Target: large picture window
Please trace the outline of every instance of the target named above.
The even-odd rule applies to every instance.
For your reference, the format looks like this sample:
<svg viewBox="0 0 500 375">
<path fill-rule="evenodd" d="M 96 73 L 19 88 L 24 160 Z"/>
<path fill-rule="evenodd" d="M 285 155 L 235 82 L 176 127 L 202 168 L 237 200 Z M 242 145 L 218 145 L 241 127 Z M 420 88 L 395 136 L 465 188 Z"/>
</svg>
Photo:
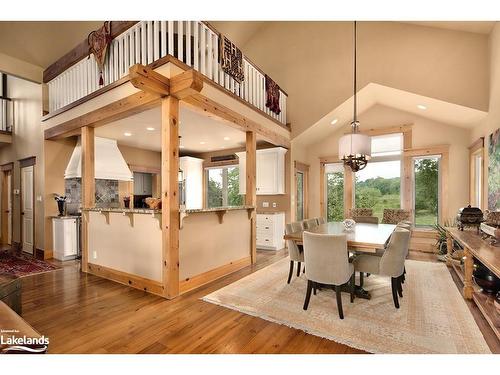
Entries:
<svg viewBox="0 0 500 375">
<path fill-rule="evenodd" d="M 342 164 L 338 163 L 325 164 L 325 177 L 326 211 L 327 221 L 342 221 L 344 218 L 344 168 Z"/>
<path fill-rule="evenodd" d="M 430 156 L 426 157 L 417 157 L 413 158 L 414 179 L 414 221 L 416 226 L 423 226 L 421 227 L 436 225 L 439 221 L 439 203 L 440 198 L 439 189 L 440 184 L 439 182 L 440 156 Z"/>
<path fill-rule="evenodd" d="M 369 208 L 373 209 L 373 215 L 378 217 L 382 222 L 384 208 L 401 208 L 401 163 L 403 144 L 403 138 L 401 133 L 377 136 L 373 136 L 371 140 L 372 154 L 372 158 L 366 167 L 355 174 L 355 208 Z"/>
<path fill-rule="evenodd" d="M 229 167 L 215 168 L 211 168 L 207 169 L 207 196 L 206 200 L 208 208 L 216 207 L 239 206 L 243 204 L 243 196 L 239 194 L 239 168 L 236 166 L 227 166 Z"/>
</svg>

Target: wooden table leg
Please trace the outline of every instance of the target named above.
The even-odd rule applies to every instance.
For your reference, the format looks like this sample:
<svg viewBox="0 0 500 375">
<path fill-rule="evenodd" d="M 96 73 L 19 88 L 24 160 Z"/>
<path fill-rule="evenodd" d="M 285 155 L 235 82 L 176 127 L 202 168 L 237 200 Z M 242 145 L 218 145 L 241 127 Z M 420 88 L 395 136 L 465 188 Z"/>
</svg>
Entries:
<svg viewBox="0 0 500 375">
<path fill-rule="evenodd" d="M 451 260 L 452 259 L 451 257 L 453 250 L 453 239 L 449 233 L 447 231 L 447 253 L 446 262 L 447 266 L 451 266 L 452 265 Z"/>
<path fill-rule="evenodd" d="M 473 280 L 472 280 L 474 261 L 472 255 L 470 251 L 467 247 L 464 247 L 465 264 L 464 279 L 464 283 L 463 292 L 464 298 L 468 299 L 472 299 L 473 291 L 474 291 L 473 286 Z"/>
</svg>

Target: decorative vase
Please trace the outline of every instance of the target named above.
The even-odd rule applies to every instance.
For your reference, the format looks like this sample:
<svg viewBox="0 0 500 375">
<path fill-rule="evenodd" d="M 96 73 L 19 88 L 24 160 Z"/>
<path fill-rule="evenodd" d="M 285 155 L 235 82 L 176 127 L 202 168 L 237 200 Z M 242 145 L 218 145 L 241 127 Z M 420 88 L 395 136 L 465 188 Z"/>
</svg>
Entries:
<svg viewBox="0 0 500 375">
<path fill-rule="evenodd" d="M 473 277 L 476 284 L 481 287 L 484 293 L 491 294 L 495 295 L 500 289 L 500 279 L 487 268 L 479 262 L 474 265 Z"/>
<path fill-rule="evenodd" d="M 344 226 L 346 231 L 351 231 L 353 230 L 356 223 L 353 219 L 347 219 L 343 221 Z"/>
<path fill-rule="evenodd" d="M 128 209 L 129 207 L 130 209 L 130 197 L 126 197 L 123 199 L 124 203 L 124 207 Z"/>
<path fill-rule="evenodd" d="M 65 208 L 65 203 L 67 202 L 63 201 L 57 201 L 58 208 L 59 212 L 59 216 L 64 216 Z"/>
</svg>

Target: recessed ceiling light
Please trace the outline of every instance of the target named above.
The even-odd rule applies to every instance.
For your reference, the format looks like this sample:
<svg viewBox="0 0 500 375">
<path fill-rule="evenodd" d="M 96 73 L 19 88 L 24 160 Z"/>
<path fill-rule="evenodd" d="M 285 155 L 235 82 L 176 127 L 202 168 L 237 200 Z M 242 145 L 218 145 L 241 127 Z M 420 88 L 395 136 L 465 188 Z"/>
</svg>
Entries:
<svg viewBox="0 0 500 375">
<path fill-rule="evenodd" d="M 128 132 L 125 132 L 124 135 L 125 136 L 129 137 L 132 136 L 132 133 Z"/>
<path fill-rule="evenodd" d="M 421 104 L 417 105 L 417 109 L 418 108 L 422 110 L 426 110 L 428 108 L 424 105 Z"/>
<path fill-rule="evenodd" d="M 201 141 L 200 144 L 203 145 L 207 143 L 205 141 Z"/>
<path fill-rule="evenodd" d="M 331 125 L 335 125 L 338 121 L 338 119 L 336 118 L 331 121 Z"/>
<path fill-rule="evenodd" d="M 225 136 L 227 137 L 222 138 L 226 141 L 230 140 L 230 137 L 229 137 Z"/>
<path fill-rule="evenodd" d="M 186 147 L 184 145 L 180 145 L 179 147 L 180 149 L 184 149 Z"/>
<path fill-rule="evenodd" d="M 153 127 L 147 127 L 146 130 L 150 131 L 154 131 L 156 129 Z"/>
</svg>

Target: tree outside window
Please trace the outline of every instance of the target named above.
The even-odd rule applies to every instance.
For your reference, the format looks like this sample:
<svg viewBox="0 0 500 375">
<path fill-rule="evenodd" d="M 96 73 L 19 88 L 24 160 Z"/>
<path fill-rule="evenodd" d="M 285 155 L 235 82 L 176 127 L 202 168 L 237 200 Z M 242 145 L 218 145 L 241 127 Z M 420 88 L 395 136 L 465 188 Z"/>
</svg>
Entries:
<svg viewBox="0 0 500 375">
<path fill-rule="evenodd" d="M 235 166 L 228 166 L 230 167 L 214 168 L 207 169 L 207 207 L 239 206 L 243 204 L 243 196 L 239 194 L 239 168 Z"/>
</svg>

